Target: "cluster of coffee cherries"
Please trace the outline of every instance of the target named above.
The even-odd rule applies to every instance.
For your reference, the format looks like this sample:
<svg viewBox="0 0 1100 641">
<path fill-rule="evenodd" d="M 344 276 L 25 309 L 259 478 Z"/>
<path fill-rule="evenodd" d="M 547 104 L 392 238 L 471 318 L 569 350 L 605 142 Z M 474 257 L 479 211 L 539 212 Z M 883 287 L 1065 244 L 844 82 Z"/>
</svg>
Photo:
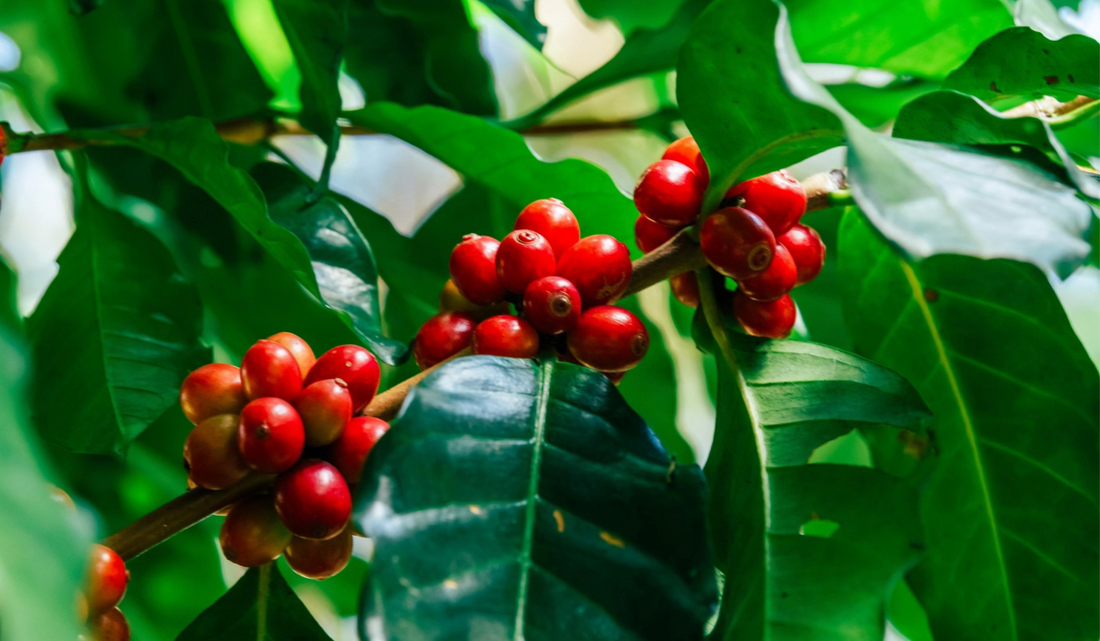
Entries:
<svg viewBox="0 0 1100 641">
<path fill-rule="evenodd" d="M 92 550 L 84 591 L 78 600 L 78 609 L 82 619 L 86 619 L 91 641 L 127 641 L 131 638 L 129 625 L 119 606 L 126 591 L 130 576 L 123 560 L 114 550 L 99 544 L 94 544 Z"/>
<path fill-rule="evenodd" d="M 639 364 L 648 347 L 648 333 L 642 322 L 631 312 L 611 304 L 623 296 L 631 276 L 632 266 L 628 248 L 609 234 L 581 237 L 578 221 L 572 211 L 559 199 L 540 199 L 526 206 L 518 215 L 513 230 L 502 241 L 475 234 L 466 235 L 450 254 L 450 278 L 440 296 L 440 313 L 426 321 L 415 338 L 414 351 L 417 363 L 423 370 L 469 347 L 474 353 L 519 358 L 535 358 L 543 344 L 554 346 L 562 360 L 583 365 L 606 374 L 616 384 L 628 370 Z M 517 313 L 510 313 L 513 304 Z"/>
<path fill-rule="evenodd" d="M 789 335 L 797 317 L 795 305 L 789 294 L 794 287 L 811 281 L 821 272 L 825 257 L 825 247 L 816 231 L 799 223 L 807 205 L 806 195 L 799 182 L 783 169 L 736 185 L 724 195 L 720 209 L 706 218 L 700 228 L 699 239 L 705 259 L 716 272 L 737 281 L 732 304 L 733 314 L 747 334 L 780 339 Z M 709 179 L 709 170 L 694 139 L 689 135 L 671 144 L 660 159 L 644 171 L 635 187 L 634 200 L 640 214 L 635 226 L 635 238 L 639 248 L 647 253 L 662 245 L 699 217 Z M 694 274 L 689 272 L 671 277 L 670 282 L 675 297 L 692 308 L 698 306 L 699 288 Z"/>
<path fill-rule="evenodd" d="M 336 347 L 317 358 L 307 343 L 294 334 L 280 333 L 258 342 L 245 353 L 239 368 L 228 364 L 209 364 L 190 373 L 181 387 L 180 402 L 185 414 L 195 425 L 184 446 L 184 457 L 190 485 L 213 490 L 228 489 L 253 472 L 276 475 L 273 492 L 256 494 L 229 507 L 219 538 L 223 553 L 229 561 L 245 567 L 261 566 L 284 554 L 289 566 L 302 576 L 319 580 L 335 575 L 347 565 L 352 551 L 352 528 L 349 523 L 352 506 L 350 487 L 357 483 L 368 454 L 390 425 L 383 420 L 357 415 L 371 402 L 378 388 L 380 373 L 377 361 L 369 351 L 353 344 Z"/>
</svg>

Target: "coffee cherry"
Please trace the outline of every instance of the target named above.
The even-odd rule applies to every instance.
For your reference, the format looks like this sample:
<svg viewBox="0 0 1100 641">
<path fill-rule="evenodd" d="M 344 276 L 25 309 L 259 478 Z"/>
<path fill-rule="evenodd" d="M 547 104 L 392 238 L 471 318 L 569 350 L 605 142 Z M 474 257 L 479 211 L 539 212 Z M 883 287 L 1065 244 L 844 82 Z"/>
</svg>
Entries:
<svg viewBox="0 0 1100 641">
<path fill-rule="evenodd" d="M 453 311 L 466 312 L 481 320 L 496 315 L 508 313 L 511 308 L 507 301 L 485 306 L 474 304 L 465 298 L 451 279 L 448 279 L 440 292 L 439 307 L 439 312 Z"/>
<path fill-rule="evenodd" d="M 208 418 L 197 425 L 192 431 L 185 442 L 183 452 L 189 480 L 201 487 L 213 490 L 223 490 L 233 486 L 248 474 L 249 466 L 242 457 L 238 447 L 238 429 L 239 417 L 235 414 L 222 414 Z"/>
<path fill-rule="evenodd" d="M 660 160 L 648 167 L 642 174 L 635 188 L 634 201 L 639 212 L 650 220 L 670 226 L 681 227 L 692 223 L 699 215 L 702 205 L 705 188 L 705 183 L 695 171 L 682 163 L 671 160 Z"/>
<path fill-rule="evenodd" d="M 533 358 L 537 356 L 539 347 L 538 333 L 527 321 L 511 315 L 499 315 L 483 321 L 476 326 L 473 342 L 473 350 L 475 354 L 499 356 L 515 358 Z"/>
<path fill-rule="evenodd" d="M 572 282 L 580 294 L 585 308 L 611 303 L 619 299 L 626 290 L 631 276 L 632 268 L 629 251 L 623 243 L 608 235 L 594 235 L 582 239 L 560 257 L 555 274 Z"/>
<path fill-rule="evenodd" d="M 424 323 L 418 332 L 414 342 L 414 357 L 420 369 L 427 369 L 470 346 L 477 320 L 469 314 L 458 312 L 445 312 L 434 316 Z"/>
<path fill-rule="evenodd" d="M 282 554 L 291 541 L 292 535 L 282 522 L 275 508 L 272 496 L 264 494 L 250 497 L 239 502 L 230 510 L 222 525 L 219 538 L 223 554 L 228 561 L 244 567 L 256 567 L 275 560 Z"/>
<path fill-rule="evenodd" d="M 241 365 L 241 376 L 244 389 L 250 399 L 273 397 L 288 401 L 292 401 L 302 389 L 303 375 L 294 356 L 288 349 L 277 343 L 267 340 L 260 340 L 244 354 Z"/>
<path fill-rule="evenodd" d="M 777 245 L 774 257 L 768 268 L 751 278 L 738 282 L 738 288 L 748 297 L 758 301 L 770 301 L 775 300 L 788 293 L 795 285 L 797 277 L 797 267 L 788 250 L 783 245 Z"/>
<path fill-rule="evenodd" d="M 233 365 L 221 364 L 207 364 L 195 370 L 185 378 L 180 390 L 180 403 L 186 417 L 195 424 L 214 415 L 227 413 L 238 414 L 248 401 L 243 388 L 240 369 Z"/>
<path fill-rule="evenodd" d="M 359 481 L 365 462 L 374 446 L 391 425 L 385 421 L 372 417 L 355 417 L 349 421 L 340 437 L 329 448 L 327 457 L 350 485 Z"/>
<path fill-rule="evenodd" d="M 345 527 L 343 531 L 333 538 L 326 540 L 315 540 L 298 537 L 293 538 L 286 550 L 286 561 L 295 572 L 304 577 L 316 580 L 323 580 L 336 575 L 346 567 L 352 555 L 353 547 L 352 527 Z"/>
<path fill-rule="evenodd" d="M 86 585 L 86 592 L 89 610 L 93 616 L 104 613 L 118 605 L 124 597 L 129 579 L 129 573 L 122 558 L 113 550 L 103 545 L 93 544 L 90 559 L 90 565 Z"/>
<path fill-rule="evenodd" d="M 662 155 L 662 159 L 677 161 L 696 171 L 703 181 L 705 186 L 709 181 L 709 169 L 693 136 L 686 136 L 670 144 Z"/>
<path fill-rule="evenodd" d="M 129 641 L 131 637 L 130 627 L 122 611 L 115 607 L 92 618 L 88 623 L 92 641 Z"/>
<path fill-rule="evenodd" d="M 686 272 L 673 276 L 669 280 L 672 292 L 676 299 L 681 303 L 692 308 L 697 308 L 699 304 L 700 296 L 698 281 L 696 275 L 691 272 Z"/>
<path fill-rule="evenodd" d="M 568 331 L 575 325 L 580 315 L 582 303 L 580 293 L 572 282 L 559 276 L 546 276 L 530 283 L 524 292 L 523 307 L 527 321 L 539 332 L 552 335 Z"/>
<path fill-rule="evenodd" d="M 743 199 L 742 207 L 757 214 L 772 230 L 777 238 L 797 223 L 806 210 L 807 198 L 801 185 L 787 170 L 780 170 L 741 183 L 731 188 L 724 197 L 722 205 L 737 205 L 737 199 Z"/>
<path fill-rule="evenodd" d="M 488 305 L 504 300 L 505 288 L 498 278 L 496 258 L 500 243 L 495 239 L 468 233 L 452 251 L 449 264 L 451 279 L 466 299 L 477 305 Z"/>
<path fill-rule="evenodd" d="M 700 232 L 700 243 L 704 256 L 709 264 L 721 274 L 739 280 L 747 279 L 765 270 L 770 264 L 775 253 L 776 243 L 773 231 L 757 216 L 744 208 L 728 207 L 717 211 L 706 219 Z"/>
<path fill-rule="evenodd" d="M 648 253 L 659 247 L 672 238 L 681 228 L 668 226 L 656 223 L 641 215 L 637 218 L 634 228 L 634 233 L 636 244 L 643 253 Z"/>
<path fill-rule="evenodd" d="M 328 539 L 337 536 L 347 523 L 351 513 L 351 496 L 347 484 L 337 469 L 330 464 L 316 459 L 306 459 L 278 477 L 275 483 L 275 505 L 283 522 L 292 533 L 303 538 L 318 539 Z"/>
<path fill-rule="evenodd" d="M 522 294 L 529 283 L 542 277 L 553 274 L 557 263 L 552 247 L 546 239 L 536 232 L 526 229 L 521 229 L 508 234 L 501 243 L 497 255 L 497 273 L 502 284 L 513 293 Z"/>
<path fill-rule="evenodd" d="M 304 428 L 301 419 L 293 407 L 285 401 L 275 398 L 260 398 L 249 403 L 241 413 L 238 432 L 238 446 L 242 456 L 248 465 L 261 472 L 272 474 L 281 472 L 291 467 L 301 456 L 305 442 Z"/>
<path fill-rule="evenodd" d="M 793 300 L 788 293 L 776 300 L 763 302 L 753 300 L 739 291 L 734 293 L 733 306 L 734 314 L 744 331 L 749 335 L 779 339 L 788 336 L 796 321 L 796 309 Z"/>
<path fill-rule="evenodd" d="M 585 310 L 581 316 L 576 327 L 568 334 L 568 345 L 571 352 L 582 364 L 602 372 L 622 372 L 632 368 L 638 364 L 647 351 L 649 341 L 646 328 L 636 316 L 627 310 L 612 306 L 600 306 Z"/>
<path fill-rule="evenodd" d="M 379 386 L 380 372 L 378 362 L 370 351 L 358 345 L 342 345 L 333 348 L 321 356 L 305 378 L 304 384 L 308 386 L 321 380 L 340 379 L 344 381 L 351 396 L 353 407 L 353 413 L 359 411 L 373 400 Z"/>
<path fill-rule="evenodd" d="M 544 237 L 552 247 L 555 256 L 560 256 L 574 244 L 580 240 L 580 231 L 578 222 L 573 212 L 558 199 L 550 198 L 535 201 L 526 206 L 519 215 L 513 228 L 515 230 L 528 229 L 536 232 Z"/>
<path fill-rule="evenodd" d="M 778 239 L 779 244 L 787 248 L 795 262 L 798 272 L 796 285 L 801 285 L 811 281 L 818 276 L 823 267 L 826 254 L 826 248 L 819 235 L 813 228 L 798 224 L 792 227 Z"/>
<path fill-rule="evenodd" d="M 298 364 L 301 373 L 303 377 L 305 376 L 316 361 L 315 355 L 312 349 L 305 340 L 290 332 L 280 332 L 265 339 L 281 345 L 291 352 Z"/>
<path fill-rule="evenodd" d="M 351 395 L 343 379 L 325 379 L 309 385 L 295 398 L 294 407 L 301 419 L 305 432 L 305 441 L 308 446 L 315 447 L 329 444 L 336 440 L 353 414 L 353 405 Z"/>
</svg>

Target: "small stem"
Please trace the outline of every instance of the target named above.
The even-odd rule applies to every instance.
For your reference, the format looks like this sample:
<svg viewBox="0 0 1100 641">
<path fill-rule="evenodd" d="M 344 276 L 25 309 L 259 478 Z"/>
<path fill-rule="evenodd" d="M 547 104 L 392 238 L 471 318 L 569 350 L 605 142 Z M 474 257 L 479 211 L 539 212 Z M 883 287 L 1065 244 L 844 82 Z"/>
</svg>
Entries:
<svg viewBox="0 0 1100 641">
<path fill-rule="evenodd" d="M 1100 102 L 1096 99 L 1085 96 L 1080 96 L 1068 102 L 1060 102 L 1053 98 L 1047 97 L 1025 103 L 1003 112 L 1004 116 L 1009 118 L 1026 117 L 1034 117 L 1047 120 L 1053 120 L 1084 108 L 1090 107 L 1095 103 Z"/>
</svg>

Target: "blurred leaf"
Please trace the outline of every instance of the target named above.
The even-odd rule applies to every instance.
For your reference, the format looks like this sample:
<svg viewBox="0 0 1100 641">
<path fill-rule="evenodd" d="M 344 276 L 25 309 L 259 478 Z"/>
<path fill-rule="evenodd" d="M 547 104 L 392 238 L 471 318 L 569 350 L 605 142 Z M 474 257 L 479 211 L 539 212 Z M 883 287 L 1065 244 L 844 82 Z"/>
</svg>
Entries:
<svg viewBox="0 0 1100 641">
<path fill-rule="evenodd" d="M 787 0 L 786 5 L 790 11 L 791 27 L 799 51 L 807 62 L 845 64 L 940 79 L 961 64 L 979 43 L 1001 30 L 1012 26 L 1011 15 L 1002 0 L 955 0 L 931 3 L 922 1 L 856 0 L 840 3 L 829 0 Z"/>
<path fill-rule="evenodd" d="M 1052 40 L 1057 40 L 1078 32 L 1065 23 L 1061 18 L 1056 7 L 1048 0 L 1017 0 L 1015 4 L 1014 16 L 1016 24 L 1036 30 Z"/>
<path fill-rule="evenodd" d="M 107 453 L 123 451 L 131 441 L 177 401 L 180 384 L 190 371 L 209 361 L 209 351 L 199 343 L 202 310 L 193 285 L 185 282 L 161 243 L 147 231 L 120 214 L 105 208 L 86 193 L 78 195 L 77 228 L 58 260 L 60 270 L 27 324 L 35 358 L 33 420 L 43 437 L 51 443 L 79 452 Z"/>
<path fill-rule="evenodd" d="M 1096 566 L 1100 528 L 1096 481 L 1098 474 L 1100 383 L 1097 372 L 1074 333 L 1046 277 L 1034 266 L 1004 260 L 984 261 L 962 256 L 936 256 L 914 264 L 896 256 L 854 212 L 845 219 L 841 233 L 841 264 L 847 286 L 844 301 L 859 351 L 912 379 L 937 416 L 932 442 L 939 464 L 921 499 L 928 554 L 910 581 L 928 611 L 935 638 L 1083 639 L 1097 636 L 1096 604 L 1100 594 Z"/>
<path fill-rule="evenodd" d="M 830 639 L 880 641 L 884 635 L 886 602 L 894 582 L 918 559 L 921 539 L 916 484 L 867 467 L 807 462 L 815 449 L 863 424 L 919 430 L 930 414 L 911 384 L 894 372 L 853 355 L 818 344 L 789 340 L 770 341 L 750 338 L 721 325 L 721 336 L 712 336 L 701 311 L 696 318 L 697 337 L 718 359 L 718 412 L 714 444 L 705 468 L 710 490 L 708 511 L 717 566 L 725 575 L 722 610 L 711 639 L 732 640 Z"/>
<path fill-rule="evenodd" d="M 7 639 L 74 639 L 80 631 L 76 610 L 76 595 L 81 586 L 90 542 L 76 527 L 75 512 L 52 498 L 46 477 L 51 475 L 31 428 L 27 411 L 28 356 L 24 339 L 17 327 L 18 315 L 15 309 L 15 279 L 10 269 L 0 260 L 0 357 L 0 460 L 0 509 L 5 515 L 4 526 L 0 528 L 0 544 L 7 553 L 0 555 L 0 637 Z"/>
<path fill-rule="evenodd" d="M 673 18 L 662 26 L 655 28 L 640 28 L 630 33 L 622 47 L 610 61 L 565 89 L 536 110 L 509 123 L 510 128 L 518 129 L 535 124 L 567 104 L 591 93 L 629 79 L 655 73 L 671 71 L 676 66 L 677 56 L 693 22 L 711 0 L 685 0 Z M 647 7 L 660 5 L 662 3 L 635 3 Z"/>
<path fill-rule="evenodd" d="M 428 79 L 428 66 L 423 38 L 409 20 L 384 13 L 377 7 L 374 0 L 354 0 L 348 7 L 350 37 L 345 45 L 345 64 L 348 73 L 360 83 L 369 102 L 392 101 L 407 105 L 433 104 L 445 105 L 449 102 Z"/>
<path fill-rule="evenodd" d="M 104 0 L 69 0 L 70 12 L 76 15 L 82 15 L 97 8 L 103 4 Z"/>
<path fill-rule="evenodd" d="M 267 198 L 273 220 L 294 234 L 305 246 L 309 255 L 320 295 L 325 304 L 353 329 L 363 342 L 385 363 L 398 363 L 408 356 L 405 343 L 389 339 L 382 333 L 377 271 L 370 246 L 340 203 L 328 196 L 312 202 L 313 186 L 284 164 L 264 163 L 256 168 L 252 174 Z"/>
<path fill-rule="evenodd" d="M 706 537 L 703 476 L 696 466 L 674 466 L 642 419 L 628 407 L 604 375 L 565 363 L 475 356 L 460 359 L 436 371 L 411 391 L 399 420 L 372 453 L 357 500 L 356 521 L 376 542 L 375 558 L 365 591 L 360 619 L 362 638 L 496 638 L 561 639 L 583 634 L 589 638 L 698 639 L 715 606 L 716 588 Z"/>
<path fill-rule="evenodd" d="M 897 80 L 881 87 L 862 84 L 855 82 L 826 85 L 829 91 L 843 107 L 859 119 L 864 125 L 874 128 L 882 127 L 896 118 L 900 110 L 908 103 L 937 89 L 939 84 L 913 78 Z"/>
<path fill-rule="evenodd" d="M 673 0 L 666 2 L 636 2 L 629 0 L 579 0 L 579 4 L 586 14 L 595 19 L 612 19 L 617 23 L 622 32 L 628 36 L 638 29 L 658 29 L 668 24 L 677 14 L 687 0 Z"/>
<path fill-rule="evenodd" d="M 919 98 L 906 106 L 899 116 L 893 130 L 893 135 L 898 138 L 969 145 L 995 145 L 1012 144 L 1027 145 L 1040 150 L 1053 160 L 1065 167 L 1068 176 L 1081 191 L 1092 198 L 1100 198 L 1100 183 L 1080 169 L 1055 136 L 1049 125 L 1038 118 L 1006 118 L 976 98 L 953 92 L 937 92 Z"/>
<path fill-rule="evenodd" d="M 177 641 L 237 641 L 243 639 L 256 639 L 260 641 L 331 641 L 288 585 L 275 565 L 271 564 L 249 570 L 232 588 L 205 611 L 177 637 Z"/>
<path fill-rule="evenodd" d="M 535 0 L 481 0 L 489 9 L 537 50 L 541 51 L 546 39 L 547 28 L 537 18 Z"/>
<path fill-rule="evenodd" d="M 963 65 L 951 73 L 944 82 L 945 88 L 971 94 L 988 102 L 994 99 L 1021 96 L 1031 100 L 1049 95 L 1065 101 L 1081 95 L 1100 97 L 1100 66 L 1094 63 L 1100 58 L 1100 43 L 1084 35 L 1070 35 L 1056 41 L 1049 40 L 1040 33 L 1026 27 L 1016 27 L 997 34 L 980 45 Z"/>
</svg>

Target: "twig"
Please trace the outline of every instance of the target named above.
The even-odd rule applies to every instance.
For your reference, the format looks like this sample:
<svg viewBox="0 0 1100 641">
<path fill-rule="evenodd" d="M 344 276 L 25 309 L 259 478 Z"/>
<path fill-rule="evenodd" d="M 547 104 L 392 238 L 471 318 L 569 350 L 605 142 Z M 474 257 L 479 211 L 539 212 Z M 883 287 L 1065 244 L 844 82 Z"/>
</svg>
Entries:
<svg viewBox="0 0 1100 641">
<path fill-rule="evenodd" d="M 1028 117 L 1033 117 L 1050 120 L 1060 117 L 1087 106 L 1098 100 L 1087 96 L 1080 96 L 1068 102 L 1061 102 L 1051 97 L 1045 97 L 1041 99 L 1028 102 L 1003 112 L 1004 116 L 1009 118 Z"/>
</svg>

